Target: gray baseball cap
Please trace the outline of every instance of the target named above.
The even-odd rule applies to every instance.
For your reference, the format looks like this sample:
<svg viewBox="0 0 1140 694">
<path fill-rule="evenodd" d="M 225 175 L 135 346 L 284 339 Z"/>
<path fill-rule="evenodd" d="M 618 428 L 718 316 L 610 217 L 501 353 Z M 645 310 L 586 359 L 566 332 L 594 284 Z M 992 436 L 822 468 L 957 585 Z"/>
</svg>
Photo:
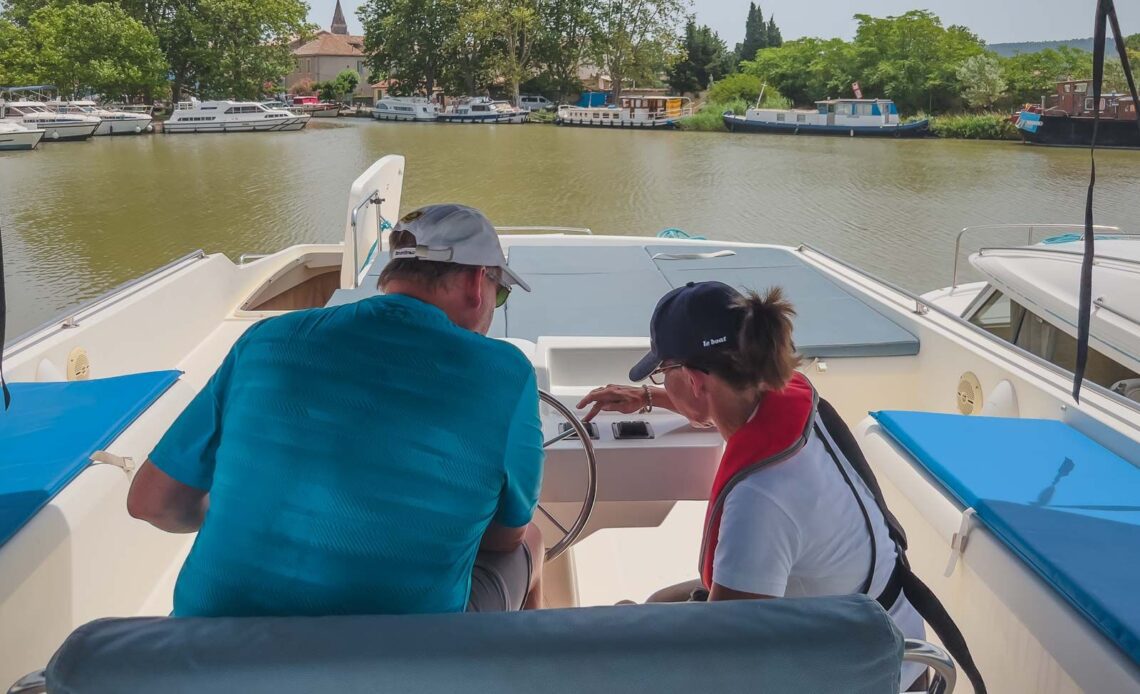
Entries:
<svg viewBox="0 0 1140 694">
<path fill-rule="evenodd" d="M 409 213 L 399 220 L 392 231 L 406 231 L 416 239 L 416 246 L 391 250 L 391 259 L 418 259 L 475 266 L 496 267 L 501 269 L 505 283 L 516 285 L 529 292 L 530 286 L 509 268 L 501 247 L 496 230 L 487 217 L 474 208 L 457 204 L 437 204 L 423 207 Z"/>
</svg>

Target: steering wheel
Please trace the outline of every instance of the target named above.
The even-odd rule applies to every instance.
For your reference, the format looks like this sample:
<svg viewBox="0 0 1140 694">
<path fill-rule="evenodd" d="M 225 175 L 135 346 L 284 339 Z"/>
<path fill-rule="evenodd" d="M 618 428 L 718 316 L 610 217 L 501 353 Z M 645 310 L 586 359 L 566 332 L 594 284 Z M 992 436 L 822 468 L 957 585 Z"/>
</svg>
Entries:
<svg viewBox="0 0 1140 694">
<path fill-rule="evenodd" d="M 576 435 L 584 453 L 587 471 L 587 488 L 580 512 L 572 525 L 568 529 L 539 503 L 537 508 L 549 521 L 563 533 L 562 538 L 546 549 L 545 560 L 548 562 L 558 557 L 577 541 L 591 516 L 596 501 L 597 489 L 597 467 L 595 450 L 586 428 L 574 412 L 546 391 L 539 390 L 540 400 L 553 408 L 571 426 L 567 430 L 543 442 L 544 449 L 558 442 Z"/>
</svg>

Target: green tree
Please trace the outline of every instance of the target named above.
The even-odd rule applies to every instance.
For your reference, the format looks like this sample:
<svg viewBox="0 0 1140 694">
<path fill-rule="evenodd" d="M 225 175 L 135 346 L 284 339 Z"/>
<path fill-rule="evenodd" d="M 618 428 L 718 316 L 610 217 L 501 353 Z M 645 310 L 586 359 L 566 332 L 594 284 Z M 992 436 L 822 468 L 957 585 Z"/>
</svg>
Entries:
<svg viewBox="0 0 1140 694">
<path fill-rule="evenodd" d="M 595 61 L 612 79 L 612 96 L 615 101 L 620 97 L 625 81 L 656 82 L 657 76 L 677 56 L 679 49 L 676 31 L 684 18 L 685 0 L 600 0 L 598 11 L 598 30 L 592 44 Z"/>
<path fill-rule="evenodd" d="M 691 17 L 685 27 L 684 56 L 673 65 L 669 73 L 668 83 L 673 90 L 679 93 L 696 93 L 708 87 L 710 81 L 724 77 L 734 70 L 732 55 L 723 40 L 708 26 L 697 26 Z"/>
<path fill-rule="evenodd" d="M 966 59 L 956 70 L 956 76 L 962 87 L 962 95 L 965 101 L 972 106 L 982 108 L 992 107 L 1007 91 L 1008 85 L 1002 76 L 1001 67 L 997 58 L 989 54 L 980 54 Z"/>
<path fill-rule="evenodd" d="M 6 18 L 0 17 L 0 84 L 27 84 L 37 82 L 35 60 L 36 55 L 29 44 L 30 40 L 29 31 Z"/>
<path fill-rule="evenodd" d="M 760 78 L 754 75 L 742 73 L 736 73 L 718 81 L 710 87 L 707 95 L 710 102 L 715 103 L 726 103 L 739 99 L 752 103 L 756 102 L 764 88 L 764 83 Z M 776 91 L 774 87 L 765 91 Z"/>
<path fill-rule="evenodd" d="M 340 72 L 332 82 L 336 95 L 335 100 L 343 100 L 354 93 L 359 83 L 359 75 L 353 70 L 347 69 Z"/>
<path fill-rule="evenodd" d="M 540 23 L 543 30 L 536 41 L 537 61 L 549 82 L 558 93 L 559 101 L 579 91 L 582 85 L 579 76 L 579 67 L 588 60 L 593 40 L 597 33 L 597 20 L 599 0 L 545 0 L 539 4 Z"/>
<path fill-rule="evenodd" d="M 764 21 L 762 11 L 754 2 L 751 2 L 746 20 L 744 41 L 736 45 L 735 51 L 737 55 L 738 61 L 754 59 L 758 50 L 769 46 L 768 37 L 768 28 Z"/>
<path fill-rule="evenodd" d="M 393 80 L 397 82 L 391 91 L 401 94 L 409 94 L 421 91 L 431 94 L 443 76 L 446 68 L 454 64 L 461 9 L 460 4 L 454 0 L 367 0 L 356 10 L 365 34 L 365 52 L 374 77 Z"/>
<path fill-rule="evenodd" d="M 254 99 L 262 94 L 266 84 L 274 84 L 296 67 L 289 44 L 294 37 L 307 35 L 313 29 L 306 21 L 308 6 L 301 0 L 196 0 L 195 18 L 180 17 L 190 23 L 191 34 L 179 38 L 192 40 L 191 45 L 179 45 L 189 58 L 201 97 L 233 97 L 241 99 Z M 186 14 L 180 8 L 177 14 Z"/>
<path fill-rule="evenodd" d="M 117 97 L 138 95 L 151 92 L 165 82 L 166 65 L 155 36 L 118 6 L 103 3 L 48 6 L 38 10 L 30 16 L 28 30 L 30 40 L 28 44 L 35 56 L 34 80 L 55 85 L 64 97 L 92 93 Z"/>
<path fill-rule="evenodd" d="M 803 38 L 787 42 L 778 48 L 769 48 L 758 51 L 755 60 L 741 63 L 741 71 L 759 78 L 794 103 L 804 105 L 826 98 L 850 94 L 851 84 L 855 79 L 853 72 L 855 68 L 855 49 L 853 45 L 840 39 Z"/>
<path fill-rule="evenodd" d="M 967 58 L 984 52 L 983 42 L 967 28 L 959 26 L 943 27 L 940 19 L 928 10 L 914 10 L 897 17 L 876 18 L 863 14 L 854 15 L 859 23 L 854 42 L 856 63 L 854 71 L 865 93 L 892 98 L 898 105 L 900 110 L 913 112 L 922 109 L 932 112 L 947 110 L 960 104 L 960 90 L 956 72 L 957 67 Z"/>
<path fill-rule="evenodd" d="M 774 20 L 774 15 L 769 20 L 766 32 L 767 47 L 778 47 L 782 46 L 783 42 L 782 36 L 780 31 Z"/>
<path fill-rule="evenodd" d="M 1002 76 L 1008 86 L 1007 91 L 1013 104 L 1040 103 L 1043 98 L 1055 93 L 1055 85 L 1057 81 L 1091 76 L 1092 56 L 1089 52 L 1067 46 L 1062 46 L 1056 49 L 1046 49 L 1036 52 L 1019 54 L 1001 59 Z"/>
<path fill-rule="evenodd" d="M 489 65 L 496 75 L 505 79 L 509 86 L 513 101 L 517 106 L 520 102 L 520 83 L 531 74 L 535 55 L 535 47 L 541 28 L 538 0 L 489 0 L 477 4 L 461 19 L 460 24 L 472 34 L 482 37 L 484 44 L 490 47 L 488 58 Z"/>
</svg>

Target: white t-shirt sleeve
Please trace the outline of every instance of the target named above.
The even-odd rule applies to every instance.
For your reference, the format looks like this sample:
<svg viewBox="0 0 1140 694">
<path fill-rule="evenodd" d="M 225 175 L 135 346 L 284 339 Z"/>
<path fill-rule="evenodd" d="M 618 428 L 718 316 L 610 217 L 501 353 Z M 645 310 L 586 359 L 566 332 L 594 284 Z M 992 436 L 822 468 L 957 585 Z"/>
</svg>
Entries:
<svg viewBox="0 0 1140 694">
<path fill-rule="evenodd" d="M 800 528 L 790 515 L 772 498 L 757 486 L 744 481 L 729 493 L 723 509 L 717 545 L 714 556 L 713 579 L 715 583 L 734 590 L 775 597 L 784 597 L 791 571 L 799 556 L 801 544 Z"/>
</svg>

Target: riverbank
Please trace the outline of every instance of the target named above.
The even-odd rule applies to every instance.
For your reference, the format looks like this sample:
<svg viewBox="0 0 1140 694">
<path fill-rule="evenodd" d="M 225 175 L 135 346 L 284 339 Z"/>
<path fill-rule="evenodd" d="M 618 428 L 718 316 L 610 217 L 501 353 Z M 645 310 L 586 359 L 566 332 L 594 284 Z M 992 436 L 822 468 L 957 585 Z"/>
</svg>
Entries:
<svg viewBox="0 0 1140 694">
<path fill-rule="evenodd" d="M 992 112 L 979 114 L 948 114 L 928 117 L 930 121 L 930 134 L 935 137 L 950 139 L 995 140 L 1018 140 L 1017 128 L 1011 120 L 1009 114 Z M 678 123 L 678 129 L 686 131 L 705 132 L 727 132 L 722 116 L 727 111 L 741 115 L 747 110 L 748 104 L 741 100 L 720 104 L 708 104 L 694 115 L 681 119 Z M 917 120 L 928 116 L 921 114 L 909 120 Z"/>
</svg>

